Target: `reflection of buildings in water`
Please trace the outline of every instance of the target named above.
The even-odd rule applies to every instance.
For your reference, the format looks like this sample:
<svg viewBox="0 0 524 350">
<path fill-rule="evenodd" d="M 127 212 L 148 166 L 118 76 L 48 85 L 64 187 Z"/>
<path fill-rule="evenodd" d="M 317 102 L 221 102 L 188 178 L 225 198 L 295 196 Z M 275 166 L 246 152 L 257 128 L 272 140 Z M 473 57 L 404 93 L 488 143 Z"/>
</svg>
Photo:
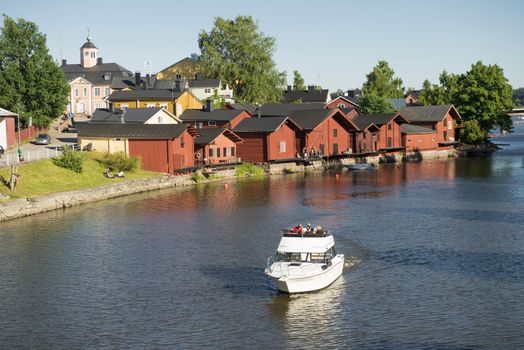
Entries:
<svg viewBox="0 0 524 350">
<path fill-rule="evenodd" d="M 323 348 L 330 343 L 337 334 L 336 330 L 341 328 L 340 322 L 342 322 L 344 312 L 342 304 L 346 295 L 347 285 L 343 275 L 328 287 L 317 292 L 289 295 L 282 294 L 276 295 L 268 306 L 270 315 L 279 321 L 282 327 L 287 333 L 289 343 L 282 347 L 303 348 Z"/>
</svg>

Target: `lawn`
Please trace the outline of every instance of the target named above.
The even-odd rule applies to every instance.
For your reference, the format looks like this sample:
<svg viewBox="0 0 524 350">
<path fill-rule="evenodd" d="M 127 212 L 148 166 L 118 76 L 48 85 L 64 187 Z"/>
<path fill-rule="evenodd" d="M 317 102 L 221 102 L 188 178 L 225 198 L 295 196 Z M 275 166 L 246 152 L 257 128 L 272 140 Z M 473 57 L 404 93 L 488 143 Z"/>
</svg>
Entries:
<svg viewBox="0 0 524 350">
<path fill-rule="evenodd" d="M 104 168 L 97 160 L 104 155 L 100 153 L 93 152 L 91 153 L 84 153 L 86 157 L 83 164 L 83 171 L 81 174 L 56 166 L 51 159 L 36 161 L 20 165 L 18 171 L 20 175 L 18 185 L 14 192 L 11 192 L 8 187 L 3 181 L 0 182 L 0 192 L 9 196 L 14 199 L 19 198 L 25 198 L 49 194 L 52 193 L 96 187 L 126 180 L 140 179 L 150 177 L 159 176 L 159 173 L 149 172 L 140 170 L 126 173 L 124 179 L 112 179 L 106 178 L 103 174 Z M 8 180 L 10 175 L 10 168 L 0 168 L 0 180 Z"/>
</svg>

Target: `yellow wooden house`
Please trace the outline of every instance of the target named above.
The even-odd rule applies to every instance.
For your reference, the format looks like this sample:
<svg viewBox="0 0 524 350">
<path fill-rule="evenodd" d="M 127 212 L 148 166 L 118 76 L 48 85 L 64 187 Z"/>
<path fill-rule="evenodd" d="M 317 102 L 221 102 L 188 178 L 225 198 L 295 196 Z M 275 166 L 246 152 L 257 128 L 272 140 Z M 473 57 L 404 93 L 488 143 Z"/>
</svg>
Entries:
<svg viewBox="0 0 524 350">
<path fill-rule="evenodd" d="M 191 80 L 196 79 L 197 74 L 201 72 L 200 68 L 196 59 L 196 57 L 187 57 L 179 61 L 160 71 L 156 74 L 156 78 L 162 80 Z"/>
<path fill-rule="evenodd" d="M 180 91 L 162 90 L 123 90 L 121 91 L 115 91 L 108 96 L 108 100 L 114 108 L 118 109 L 127 108 L 153 108 L 160 107 L 164 108 L 178 117 L 187 109 L 202 109 L 203 105 L 201 101 L 196 98 L 192 93 L 186 90 L 181 92 Z"/>
</svg>

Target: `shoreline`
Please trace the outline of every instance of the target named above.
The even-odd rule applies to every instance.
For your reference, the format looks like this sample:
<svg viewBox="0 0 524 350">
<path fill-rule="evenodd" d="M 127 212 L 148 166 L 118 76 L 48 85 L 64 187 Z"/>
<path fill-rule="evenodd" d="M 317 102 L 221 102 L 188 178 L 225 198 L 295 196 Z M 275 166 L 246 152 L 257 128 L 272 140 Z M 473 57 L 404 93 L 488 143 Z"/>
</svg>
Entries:
<svg viewBox="0 0 524 350">
<path fill-rule="evenodd" d="M 208 177 L 200 171 L 194 174 L 200 174 L 199 180 L 195 181 L 192 175 L 164 175 L 136 180 L 132 180 L 85 189 L 60 192 L 29 198 L 12 200 L 0 205 L 0 222 L 8 221 L 54 210 L 135 194 L 169 188 L 191 186 L 231 179 L 245 178 L 236 175 L 235 169 L 219 170 Z M 300 173 L 341 168 L 345 165 L 357 162 L 354 158 L 350 159 L 325 161 L 315 161 L 308 165 L 298 165 L 294 162 L 271 164 L 265 167 L 265 171 L 262 177 L 280 174 Z M 425 157 L 414 159 L 408 155 L 397 158 L 366 157 L 358 160 L 371 164 L 422 161 L 427 160 L 440 159 L 444 160 L 456 156 L 455 152 L 440 151 L 427 153 Z"/>
</svg>

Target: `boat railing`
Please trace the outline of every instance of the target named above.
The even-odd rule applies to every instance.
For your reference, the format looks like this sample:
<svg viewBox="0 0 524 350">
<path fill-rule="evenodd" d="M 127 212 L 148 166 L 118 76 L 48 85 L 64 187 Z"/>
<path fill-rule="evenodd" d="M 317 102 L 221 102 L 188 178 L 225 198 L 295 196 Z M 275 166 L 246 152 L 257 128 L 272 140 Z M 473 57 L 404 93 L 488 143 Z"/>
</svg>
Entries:
<svg viewBox="0 0 524 350">
<path fill-rule="evenodd" d="M 282 233 L 284 237 L 324 237 L 329 236 L 331 235 L 329 231 L 327 230 L 319 230 L 315 232 L 301 232 L 303 233 L 296 232 L 291 229 L 282 229 Z"/>
</svg>

